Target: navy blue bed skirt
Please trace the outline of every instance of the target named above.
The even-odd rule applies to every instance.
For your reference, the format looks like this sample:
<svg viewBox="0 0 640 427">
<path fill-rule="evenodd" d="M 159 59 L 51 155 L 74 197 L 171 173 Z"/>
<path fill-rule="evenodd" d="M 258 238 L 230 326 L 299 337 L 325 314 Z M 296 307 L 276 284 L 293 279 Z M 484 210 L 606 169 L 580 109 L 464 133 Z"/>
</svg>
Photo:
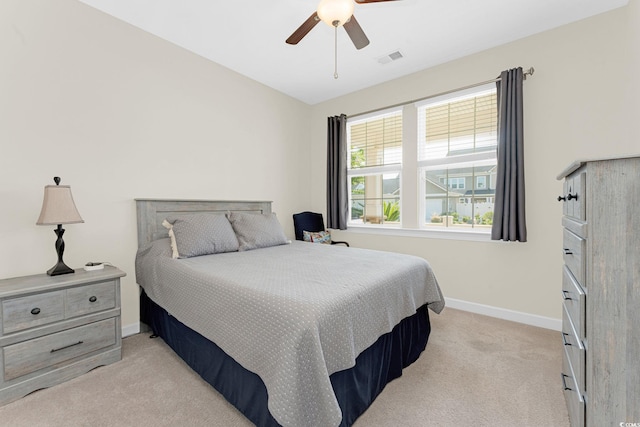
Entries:
<svg viewBox="0 0 640 427">
<path fill-rule="evenodd" d="M 140 298 L 141 321 L 149 326 L 155 334 L 159 336 L 196 372 L 251 421 L 258 426 L 280 426 L 267 409 L 267 389 L 259 376 L 243 367 L 214 343 L 181 323 L 153 301 L 142 291 Z M 382 336 L 371 346 L 358 356 L 354 367 L 331 375 L 330 379 L 338 402 L 343 414 L 341 426 L 351 426 L 355 421 L 369 406 L 390 381 L 401 376 L 403 368 L 416 361 L 425 348 L 430 332 L 430 325 L 427 307 L 426 304 L 417 310 L 416 314 L 404 319 L 390 332 Z"/>
</svg>

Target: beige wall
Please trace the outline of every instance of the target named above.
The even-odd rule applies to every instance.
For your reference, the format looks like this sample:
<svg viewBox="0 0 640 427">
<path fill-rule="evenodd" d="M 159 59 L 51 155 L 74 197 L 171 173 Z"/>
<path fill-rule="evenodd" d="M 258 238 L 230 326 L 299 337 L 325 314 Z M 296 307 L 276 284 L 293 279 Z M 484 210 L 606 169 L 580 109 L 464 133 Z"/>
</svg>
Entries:
<svg viewBox="0 0 640 427">
<path fill-rule="evenodd" d="M 0 5 L 0 208 L 0 278 L 42 273 L 56 263 L 54 226 L 35 226 L 41 205 L 44 185 L 53 184 L 52 177 L 58 175 L 71 186 L 75 201 L 85 223 L 65 226 L 65 260 L 71 267 L 82 266 L 88 261 L 109 261 L 128 273 L 122 283 L 123 326 L 138 323 L 138 307 L 134 265 L 136 248 L 135 197 L 145 197 L 274 200 L 274 209 L 289 234 L 293 235 L 291 213 L 306 208 L 309 197 L 305 189 L 310 179 L 303 161 L 309 126 L 310 107 L 73 0 L 1 0 Z"/>
<path fill-rule="evenodd" d="M 561 183 L 556 180 L 557 174 L 575 159 L 617 155 L 640 152 L 638 125 L 640 112 L 631 99 L 639 96 L 637 73 L 631 73 L 631 66 L 637 67 L 640 48 L 636 27 L 640 26 L 638 1 L 632 0 L 629 6 L 499 47 L 314 106 L 311 127 L 314 159 L 324 156 L 326 116 L 343 113 L 354 114 L 438 93 L 493 78 L 502 70 L 518 66 L 535 68 L 535 75 L 525 82 L 525 139 L 528 243 L 454 241 L 438 239 L 386 236 L 336 231 L 335 239 L 348 240 L 353 246 L 397 251 L 422 256 L 432 264 L 446 297 L 557 319 L 561 317 L 560 290 L 561 268 L 561 206 L 555 199 L 561 192 Z M 312 177 L 314 209 L 324 210 L 325 177 L 322 162 L 316 162 Z"/>
</svg>

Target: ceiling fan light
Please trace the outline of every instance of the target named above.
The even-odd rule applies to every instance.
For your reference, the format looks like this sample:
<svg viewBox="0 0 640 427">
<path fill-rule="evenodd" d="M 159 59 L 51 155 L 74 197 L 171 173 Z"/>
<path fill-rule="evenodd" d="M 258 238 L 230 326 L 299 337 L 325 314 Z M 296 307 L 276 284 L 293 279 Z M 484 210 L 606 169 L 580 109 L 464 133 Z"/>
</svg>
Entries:
<svg viewBox="0 0 640 427">
<path fill-rule="evenodd" d="M 322 0 L 319 4 L 317 10 L 318 17 L 324 22 L 331 27 L 344 25 L 353 14 L 354 8 L 354 4 L 353 0 Z M 333 24 L 337 21 L 337 25 Z"/>
</svg>

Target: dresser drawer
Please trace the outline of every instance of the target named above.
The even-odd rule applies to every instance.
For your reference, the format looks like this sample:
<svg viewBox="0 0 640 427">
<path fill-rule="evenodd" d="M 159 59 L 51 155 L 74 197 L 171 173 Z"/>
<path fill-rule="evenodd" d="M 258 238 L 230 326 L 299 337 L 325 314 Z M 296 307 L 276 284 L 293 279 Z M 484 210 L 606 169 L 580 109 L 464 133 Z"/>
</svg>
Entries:
<svg viewBox="0 0 640 427">
<path fill-rule="evenodd" d="M 586 324 L 585 320 L 586 300 L 585 292 L 575 279 L 566 264 L 563 268 L 562 293 L 563 301 L 580 340 L 586 338 Z"/>
<path fill-rule="evenodd" d="M 60 291 L 48 292 L 40 294 L 4 300 L 2 302 L 2 325 L 3 333 L 6 334 L 58 321 L 64 319 L 64 291 Z"/>
<path fill-rule="evenodd" d="M 564 390 L 564 394 L 567 406 L 571 427 L 584 427 L 585 411 L 585 403 L 582 394 L 582 392 L 575 381 L 574 374 L 567 353 L 563 352 L 562 384 Z"/>
<path fill-rule="evenodd" d="M 69 318 L 114 308 L 116 305 L 116 285 L 115 280 L 86 286 L 72 288 L 67 290 L 66 300 L 65 317 Z"/>
<path fill-rule="evenodd" d="M 566 305 L 563 302 L 563 313 L 562 336 L 565 351 L 568 356 L 574 375 L 574 380 L 581 391 L 585 391 L 585 360 L 586 354 L 582 339 L 578 337 L 573 323 L 570 318 Z"/>
<path fill-rule="evenodd" d="M 564 215 L 581 220 L 585 220 L 586 205 L 585 202 L 586 176 L 583 172 L 571 176 L 564 181 L 564 196 L 566 199 L 564 200 L 563 211 Z"/>
<path fill-rule="evenodd" d="M 580 237 L 565 228 L 563 231 L 563 254 L 564 262 L 580 285 L 584 287 L 585 285 L 585 270 L 586 240 Z"/>
<path fill-rule="evenodd" d="M 3 351 L 4 361 L 4 380 L 8 381 L 42 369 L 56 365 L 80 356 L 115 344 L 117 339 L 116 322 L 114 318 L 105 320 L 56 333 L 5 347 Z"/>
</svg>

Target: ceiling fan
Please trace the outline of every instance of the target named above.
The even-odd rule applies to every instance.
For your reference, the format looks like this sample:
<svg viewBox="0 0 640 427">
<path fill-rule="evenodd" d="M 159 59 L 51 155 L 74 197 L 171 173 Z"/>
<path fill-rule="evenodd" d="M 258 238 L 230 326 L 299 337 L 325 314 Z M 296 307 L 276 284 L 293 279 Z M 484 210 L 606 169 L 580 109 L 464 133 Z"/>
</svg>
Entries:
<svg viewBox="0 0 640 427">
<path fill-rule="evenodd" d="M 328 25 L 337 28 L 342 25 L 357 49 L 361 49 L 365 47 L 369 44 L 369 40 L 360 26 L 353 14 L 355 4 L 353 0 L 321 0 L 317 9 L 298 29 L 296 29 L 286 41 L 287 44 L 295 45 L 314 28 L 319 21 L 323 21 Z M 398 0 L 355 0 L 355 3 L 362 4 L 390 1 L 400 1 Z"/>
</svg>

